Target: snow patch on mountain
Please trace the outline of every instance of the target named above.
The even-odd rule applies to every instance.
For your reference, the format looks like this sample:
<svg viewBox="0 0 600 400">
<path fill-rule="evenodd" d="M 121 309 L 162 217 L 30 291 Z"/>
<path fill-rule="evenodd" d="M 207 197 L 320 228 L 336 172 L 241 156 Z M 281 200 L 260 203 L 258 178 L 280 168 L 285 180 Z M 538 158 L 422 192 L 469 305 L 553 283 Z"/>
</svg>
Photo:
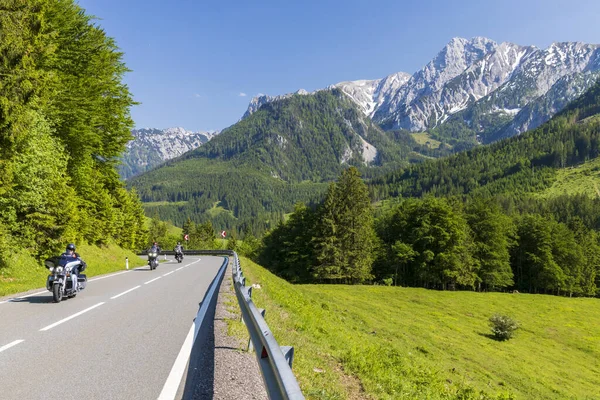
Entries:
<svg viewBox="0 0 600 400">
<path fill-rule="evenodd" d="M 505 42 L 499 44 L 482 36 L 470 39 L 454 38 L 423 68 L 411 75 L 400 71 L 381 79 L 346 81 L 331 85 L 325 89 L 337 88 L 358 105 L 360 110 L 385 129 L 404 129 L 417 132 L 434 128 L 444 123 L 452 116 L 466 115 L 475 111 L 481 115 L 501 113 L 513 119 L 521 114 L 527 105 L 544 96 L 562 96 L 557 90 L 551 91 L 555 84 L 564 78 L 576 74 L 594 74 L 600 70 L 600 45 L 586 44 L 578 42 L 554 42 L 546 49 Z M 514 124 L 509 131 L 515 134 L 535 127 L 538 121 L 544 120 L 560 109 L 555 107 L 565 102 L 560 99 L 545 99 L 546 104 L 554 104 L 543 115 L 531 115 L 518 126 Z M 258 96 L 252 100 L 244 117 L 249 116 L 265 103 L 289 97 L 293 94 L 277 96 Z M 593 79 L 583 77 L 577 80 L 577 89 L 569 94 L 583 91 L 593 84 Z M 528 109 L 529 113 L 542 112 L 538 106 L 535 111 Z M 470 117 L 463 119 L 470 127 Z M 567 79 L 563 84 L 575 82 Z"/>
<path fill-rule="evenodd" d="M 121 159 L 122 164 L 119 168 L 120 176 L 125 179 L 146 171 L 166 161 L 179 156 L 187 152 L 195 149 L 208 141 L 218 134 L 220 131 L 207 131 L 193 132 L 180 127 L 163 129 L 147 128 L 132 130 L 132 140 L 126 144 L 126 151 Z"/>
</svg>

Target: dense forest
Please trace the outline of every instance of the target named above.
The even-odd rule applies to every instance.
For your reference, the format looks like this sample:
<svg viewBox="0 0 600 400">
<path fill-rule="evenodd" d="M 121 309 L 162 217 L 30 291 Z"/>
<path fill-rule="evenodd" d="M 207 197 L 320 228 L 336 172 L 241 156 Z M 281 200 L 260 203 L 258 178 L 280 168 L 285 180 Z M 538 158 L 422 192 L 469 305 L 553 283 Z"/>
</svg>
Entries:
<svg viewBox="0 0 600 400">
<path fill-rule="evenodd" d="M 0 16 L 0 269 L 17 253 L 40 259 L 62 249 L 66 242 L 85 242 L 101 245 L 111 241 L 127 249 L 141 248 L 147 240 L 143 210 L 136 192 L 125 190 L 115 169 L 117 161 L 131 137 L 130 130 L 133 124 L 128 111 L 133 103 L 131 94 L 121 79 L 127 70 L 122 60 L 122 54 L 114 43 L 73 0 L 2 0 Z"/>
<path fill-rule="evenodd" d="M 357 109 L 355 104 L 338 90 L 319 92 L 313 95 L 295 95 L 287 99 L 266 104 L 249 117 L 230 127 L 201 147 L 152 171 L 131 179 L 128 184 L 138 190 L 148 215 L 154 215 L 180 226 L 190 217 L 197 223 L 209 221 L 218 229 L 232 230 L 241 233 L 248 229 L 258 234 L 274 227 L 299 202 L 314 204 L 323 198 L 329 182 L 334 180 L 343 169 L 349 166 L 356 166 L 366 178 L 381 176 L 399 167 L 431 157 L 448 153 L 448 149 L 432 149 L 427 146 L 417 144 L 409 133 L 400 131 L 383 132 Z M 377 150 L 375 158 L 367 163 L 363 157 L 363 148 L 373 150 L 373 145 Z"/>
<path fill-rule="evenodd" d="M 370 194 L 380 199 L 388 199 L 372 210 L 365 182 L 355 179 L 349 184 L 348 175 L 357 176 L 358 170 L 344 171 L 337 184 L 331 186 L 324 201 L 315 206 L 298 205 L 286 223 L 282 223 L 266 236 L 258 258 L 260 262 L 281 276 L 295 282 L 366 282 L 443 289 L 508 290 L 566 295 L 594 296 L 599 294 L 600 280 L 600 198 L 567 193 L 548 199 L 536 195 L 551 184 L 557 170 L 598 157 L 600 150 L 600 82 L 545 125 L 521 136 L 444 159 L 422 163 L 375 181 L 369 186 Z M 356 219 L 344 219 L 345 213 L 349 213 Z M 348 247 L 347 240 L 354 244 Z"/>
</svg>

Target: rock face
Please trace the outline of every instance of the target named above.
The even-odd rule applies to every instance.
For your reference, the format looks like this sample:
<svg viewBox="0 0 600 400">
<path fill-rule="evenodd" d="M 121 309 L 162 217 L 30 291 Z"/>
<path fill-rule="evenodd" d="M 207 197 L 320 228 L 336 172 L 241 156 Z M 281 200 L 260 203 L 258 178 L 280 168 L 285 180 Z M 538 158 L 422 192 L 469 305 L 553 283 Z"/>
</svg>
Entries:
<svg viewBox="0 0 600 400">
<path fill-rule="evenodd" d="M 122 164 L 119 168 L 119 172 L 122 178 L 125 179 L 149 170 L 165 161 L 179 156 L 186 152 L 194 149 L 207 142 L 219 132 L 193 132 L 177 127 L 179 128 L 158 129 L 148 128 L 132 130 L 133 139 L 127 145 L 127 149 L 121 160 Z"/>
<path fill-rule="evenodd" d="M 403 129 L 415 132 L 430 130 L 451 121 L 458 122 L 472 131 L 473 135 L 485 132 L 488 141 L 514 135 L 538 126 L 587 89 L 598 79 L 600 68 L 600 46 L 576 42 L 554 43 L 546 49 L 507 43 L 498 44 L 488 38 L 476 37 L 471 39 L 454 38 L 423 68 L 411 75 L 403 72 L 396 73 L 382 79 L 349 81 L 332 85 L 327 88 L 338 88 L 354 101 L 366 115 L 385 129 Z M 290 95 L 274 96 L 262 96 L 253 99 L 245 115 L 249 115 L 265 103 Z"/>
</svg>

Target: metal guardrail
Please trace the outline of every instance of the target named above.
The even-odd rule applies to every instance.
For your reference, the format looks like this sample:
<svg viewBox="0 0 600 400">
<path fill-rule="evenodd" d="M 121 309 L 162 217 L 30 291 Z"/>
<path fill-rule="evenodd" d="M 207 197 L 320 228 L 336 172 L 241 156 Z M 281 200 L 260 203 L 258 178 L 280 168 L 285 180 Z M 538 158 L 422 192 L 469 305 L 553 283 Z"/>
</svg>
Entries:
<svg viewBox="0 0 600 400">
<path fill-rule="evenodd" d="M 217 256 L 226 255 L 230 257 L 230 264 L 232 264 L 232 274 L 235 293 L 242 313 L 242 317 L 250 335 L 249 349 L 254 348 L 263 379 L 270 400 L 304 400 L 305 398 L 292 371 L 294 351 L 293 347 L 279 345 L 270 330 L 264 318 L 264 310 L 259 310 L 251 300 L 252 286 L 245 286 L 246 280 L 242 271 L 237 253 L 230 250 L 185 250 L 183 255 L 213 255 Z M 162 251 L 160 255 L 174 255 L 174 251 Z M 145 255 L 146 251 L 140 254 Z"/>
<path fill-rule="evenodd" d="M 231 252 L 233 257 L 232 271 L 235 291 L 242 314 L 243 319 L 250 335 L 250 340 L 256 352 L 257 359 L 270 400 L 300 400 L 305 398 L 292 371 L 293 356 L 294 352 L 293 347 L 279 345 L 270 330 L 264 318 L 264 314 L 256 307 L 251 298 L 252 287 L 245 286 L 245 278 L 241 269 L 238 256 L 235 252 Z"/>
</svg>

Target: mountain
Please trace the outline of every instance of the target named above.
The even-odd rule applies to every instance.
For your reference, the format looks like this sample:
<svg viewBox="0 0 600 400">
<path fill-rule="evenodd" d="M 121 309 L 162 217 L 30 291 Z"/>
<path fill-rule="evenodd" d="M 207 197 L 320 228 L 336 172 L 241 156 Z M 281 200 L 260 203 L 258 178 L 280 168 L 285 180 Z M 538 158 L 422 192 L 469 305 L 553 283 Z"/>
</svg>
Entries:
<svg viewBox="0 0 600 400">
<path fill-rule="evenodd" d="M 137 189 L 150 215 L 156 213 L 164 220 L 170 220 L 179 226 L 189 217 L 199 222 L 209 219 L 221 229 L 242 229 L 249 226 L 256 234 L 274 226 L 284 214 L 290 212 L 296 202 L 318 201 L 326 189 L 329 181 L 336 179 L 341 171 L 349 165 L 357 166 L 367 177 L 380 176 L 393 169 L 424 158 L 418 151 L 423 150 L 410 135 L 399 132 L 385 132 L 364 115 L 357 105 L 338 89 L 318 91 L 312 95 L 297 94 L 265 104 L 260 109 L 238 123 L 228 128 L 204 145 L 139 176 L 131 178 L 127 183 Z"/>
<path fill-rule="evenodd" d="M 545 191 L 557 181 L 560 170 L 597 159 L 600 155 L 600 82 L 597 82 L 581 96 L 567 105 L 549 121 L 534 129 L 520 135 L 485 146 L 478 147 L 443 159 L 427 161 L 392 173 L 381 179 L 376 179 L 371 185 L 372 192 L 377 199 L 389 197 L 421 197 L 426 195 L 447 196 L 501 196 L 509 209 L 513 201 Z"/>
<path fill-rule="evenodd" d="M 425 67 L 411 75 L 400 72 L 378 80 L 363 80 L 343 82 L 329 86 L 341 90 L 360 107 L 363 113 L 386 130 L 404 129 L 413 132 L 429 131 L 434 138 L 452 144 L 464 142 L 474 145 L 478 141 L 489 142 L 518 134 L 538 126 L 591 86 L 600 74 L 600 46 L 576 42 L 554 43 L 546 49 L 507 43 L 498 44 L 488 38 L 476 37 L 471 39 L 453 38 Z M 249 115 L 271 99 L 280 97 L 263 96 L 253 99 L 245 115 Z"/>
<path fill-rule="evenodd" d="M 186 152 L 194 149 L 207 142 L 220 132 L 215 131 L 207 132 L 192 132 L 178 127 L 176 128 L 160 129 L 148 128 L 132 130 L 133 139 L 127 144 L 125 154 L 121 157 L 122 163 L 119 168 L 119 172 L 122 178 L 126 179 L 144 172 L 168 160 L 179 156 Z"/>
</svg>

